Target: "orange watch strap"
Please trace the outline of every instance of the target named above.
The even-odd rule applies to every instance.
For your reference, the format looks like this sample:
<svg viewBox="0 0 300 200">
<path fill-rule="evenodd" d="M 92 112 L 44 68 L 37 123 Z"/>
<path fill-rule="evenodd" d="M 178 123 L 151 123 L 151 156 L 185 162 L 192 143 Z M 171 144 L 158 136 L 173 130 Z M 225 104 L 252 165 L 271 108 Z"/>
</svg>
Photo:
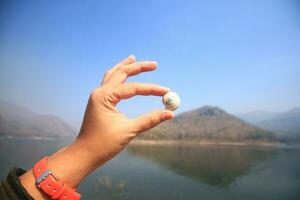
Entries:
<svg viewBox="0 0 300 200">
<path fill-rule="evenodd" d="M 51 170 L 48 169 L 47 164 L 48 157 L 45 157 L 39 161 L 34 165 L 33 170 L 34 175 L 36 180 L 36 185 L 44 192 L 52 198 L 50 199 L 67 200 L 79 200 L 81 196 L 80 194 L 75 191 L 77 190 L 73 188 L 69 188 L 65 183 L 61 181 L 53 174 Z"/>
</svg>

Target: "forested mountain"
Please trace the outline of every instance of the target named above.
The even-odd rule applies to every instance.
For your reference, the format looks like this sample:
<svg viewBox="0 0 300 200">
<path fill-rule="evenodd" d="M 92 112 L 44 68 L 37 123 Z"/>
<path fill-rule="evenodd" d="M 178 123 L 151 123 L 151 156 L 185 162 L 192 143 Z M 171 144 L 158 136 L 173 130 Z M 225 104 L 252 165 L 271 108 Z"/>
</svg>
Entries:
<svg viewBox="0 0 300 200">
<path fill-rule="evenodd" d="M 177 116 L 172 120 L 164 123 L 153 129 L 141 135 L 139 139 L 151 139 L 158 140 L 162 139 L 183 140 L 199 140 L 203 139 L 216 140 L 233 141 L 256 140 L 274 140 L 274 135 L 272 132 L 264 130 L 253 125 L 251 125 L 236 117 L 217 107 L 205 106 L 200 108 L 190 111 L 181 114 Z"/>
</svg>

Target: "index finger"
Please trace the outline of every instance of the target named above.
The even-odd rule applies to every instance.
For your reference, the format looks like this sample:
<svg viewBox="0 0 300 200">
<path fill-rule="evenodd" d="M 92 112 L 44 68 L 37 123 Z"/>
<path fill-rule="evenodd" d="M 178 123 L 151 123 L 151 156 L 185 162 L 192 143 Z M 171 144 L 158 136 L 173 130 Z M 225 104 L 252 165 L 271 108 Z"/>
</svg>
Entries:
<svg viewBox="0 0 300 200">
<path fill-rule="evenodd" d="M 140 61 L 142 62 L 137 62 L 127 65 L 120 65 L 115 68 L 112 73 L 110 77 L 105 80 L 105 83 L 108 84 L 119 84 L 125 82 L 128 77 L 136 75 L 141 73 L 155 70 L 157 66 L 157 63 L 154 61 Z"/>
<path fill-rule="evenodd" d="M 167 93 L 170 89 L 166 87 L 161 86 L 156 84 L 138 83 L 124 83 L 126 84 L 121 84 L 117 89 L 117 93 L 119 97 L 119 99 L 127 99 L 137 95 L 141 95 L 146 96 L 150 95 L 157 96 L 162 96 Z"/>
</svg>

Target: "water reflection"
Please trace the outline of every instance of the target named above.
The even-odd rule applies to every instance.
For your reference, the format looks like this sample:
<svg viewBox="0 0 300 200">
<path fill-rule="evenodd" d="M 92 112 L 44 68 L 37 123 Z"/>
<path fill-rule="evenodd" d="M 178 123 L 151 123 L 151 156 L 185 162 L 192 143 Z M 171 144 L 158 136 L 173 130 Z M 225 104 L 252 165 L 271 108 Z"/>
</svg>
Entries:
<svg viewBox="0 0 300 200">
<path fill-rule="evenodd" d="M 199 180 L 207 184 L 220 187 L 227 187 L 236 181 L 236 179 L 248 173 L 252 167 L 261 162 L 274 158 L 277 154 L 277 150 L 274 148 L 252 147 L 243 147 L 243 148 L 231 146 L 219 148 L 216 146 L 209 146 L 185 145 L 163 145 L 149 145 L 145 146 L 137 145 L 132 145 L 127 149 L 130 153 L 156 162 L 170 169 L 176 173 L 184 176 Z"/>
<path fill-rule="evenodd" d="M 282 148 L 237 146 L 233 147 L 225 146 L 149 146 L 132 146 L 88 176 L 78 189 L 84 199 L 93 200 L 104 199 L 117 200 L 121 199 L 128 200 L 137 200 L 170 199 L 175 200 L 198 199 L 229 200 L 234 199 L 253 200 L 280 200 L 284 199 L 295 200 L 300 199 L 300 148 Z M 72 141 L 48 140 L 0 140 L 0 177 L 3 181 L 11 167 L 16 166 L 28 168 L 41 157 L 49 154 Z"/>
<path fill-rule="evenodd" d="M 113 178 L 107 175 L 102 175 L 104 176 L 99 177 L 96 182 L 96 188 L 101 191 L 101 190 L 105 190 L 111 192 L 113 192 L 121 196 L 122 196 L 122 194 L 125 190 L 127 186 L 127 181 L 123 180 L 120 180 L 115 183 L 112 179 Z"/>
</svg>

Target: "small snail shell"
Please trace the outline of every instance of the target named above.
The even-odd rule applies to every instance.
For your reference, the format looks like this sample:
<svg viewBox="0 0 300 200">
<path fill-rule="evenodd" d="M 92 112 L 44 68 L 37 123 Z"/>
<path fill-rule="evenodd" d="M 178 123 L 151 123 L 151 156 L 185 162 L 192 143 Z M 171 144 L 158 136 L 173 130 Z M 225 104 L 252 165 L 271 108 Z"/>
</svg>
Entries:
<svg viewBox="0 0 300 200">
<path fill-rule="evenodd" d="M 164 106 L 165 104 L 165 109 L 173 111 L 177 109 L 179 107 L 180 103 L 180 97 L 174 92 L 169 92 L 165 94 L 162 99 Z"/>
</svg>

